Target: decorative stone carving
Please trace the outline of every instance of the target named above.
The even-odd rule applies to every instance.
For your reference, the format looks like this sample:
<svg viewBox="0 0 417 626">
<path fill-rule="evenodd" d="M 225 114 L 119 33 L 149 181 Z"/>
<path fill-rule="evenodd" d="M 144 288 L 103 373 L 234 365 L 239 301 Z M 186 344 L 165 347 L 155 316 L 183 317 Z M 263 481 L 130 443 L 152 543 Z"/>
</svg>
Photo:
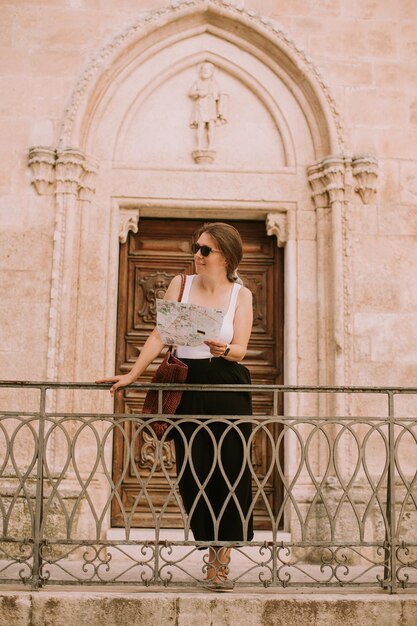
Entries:
<svg viewBox="0 0 417 626">
<path fill-rule="evenodd" d="M 354 157 L 352 161 L 352 173 L 355 179 L 355 190 L 360 196 L 362 200 L 365 204 L 369 204 L 371 202 L 376 191 L 376 185 L 378 174 L 378 162 L 376 158 L 368 155 L 358 157 Z"/>
<path fill-rule="evenodd" d="M 28 164 L 32 173 L 32 182 L 40 195 L 44 195 L 52 192 L 75 195 L 82 200 L 90 200 L 95 191 L 93 183 L 99 165 L 92 159 L 87 158 L 81 150 L 69 148 L 59 152 L 51 148 L 43 147 L 34 147 L 29 150 Z"/>
<path fill-rule="evenodd" d="M 91 201 L 92 197 L 95 192 L 95 184 L 94 184 L 97 173 L 98 167 L 98 163 L 90 159 L 83 163 L 83 170 L 80 181 L 79 190 L 79 199 L 85 201 Z"/>
<path fill-rule="evenodd" d="M 55 177 L 55 171 L 54 171 L 56 156 L 56 152 L 53 148 L 47 147 L 34 147 L 29 150 L 29 155 L 28 164 L 30 168 L 32 176 L 32 181 L 31 181 L 39 195 L 44 195 L 52 193 L 54 189 Z"/>
<path fill-rule="evenodd" d="M 307 172 L 308 174 L 308 180 L 310 184 L 312 191 L 311 195 L 316 209 L 328 207 L 329 203 L 329 198 L 326 189 L 324 173 L 322 167 L 322 163 L 318 163 L 308 168 Z"/>
<path fill-rule="evenodd" d="M 332 156 L 322 160 L 323 183 L 331 206 L 334 202 L 342 202 L 346 199 L 347 189 L 346 165 L 350 164 L 350 160 L 342 156 Z"/>
<path fill-rule="evenodd" d="M 378 175 L 378 162 L 376 158 L 371 156 L 362 156 L 353 158 L 338 156 L 331 156 L 308 168 L 308 178 L 312 191 L 312 197 L 316 208 L 327 208 L 337 201 L 341 202 L 349 200 L 351 187 L 354 186 L 354 191 L 358 193 L 364 203 L 369 203 L 376 192 L 376 182 Z M 352 185 L 352 178 L 355 179 Z"/>
<path fill-rule="evenodd" d="M 287 224 L 287 215 L 284 213 L 269 213 L 266 217 L 266 229 L 269 236 L 275 235 L 277 239 L 277 243 L 278 247 L 284 247 L 288 239 Z"/>
<path fill-rule="evenodd" d="M 308 168 L 307 172 L 310 185 L 312 189 L 312 198 L 316 208 L 326 208 L 331 206 L 336 202 L 343 202 L 349 200 L 351 185 L 351 158 L 343 156 L 330 156 Z"/>
<path fill-rule="evenodd" d="M 214 77 L 215 67 L 211 62 L 205 62 L 199 65 L 199 77 L 194 83 L 189 93 L 189 97 L 194 101 L 192 114 L 190 122 L 190 126 L 196 129 L 197 133 L 197 147 L 192 154 L 196 163 L 213 163 L 216 153 L 214 149 L 215 135 L 215 127 L 219 125 L 227 123 L 226 113 L 228 94 L 221 93 Z"/>
<path fill-rule="evenodd" d="M 145 323 L 156 323 L 156 299 L 162 299 L 171 281 L 174 277 L 174 274 L 168 274 L 164 272 L 159 272 L 144 276 L 139 282 L 139 285 L 142 290 L 144 295 L 142 308 L 138 312 L 139 317 L 141 317 Z"/>
<path fill-rule="evenodd" d="M 129 231 L 136 233 L 138 232 L 139 214 L 138 208 L 133 210 L 129 209 L 120 208 L 119 213 L 119 240 L 122 244 L 126 243 Z"/>
<path fill-rule="evenodd" d="M 83 171 L 83 165 L 85 158 L 84 153 L 76 149 L 68 148 L 59 153 L 58 154 L 55 167 L 56 171 L 56 192 L 65 194 L 78 195 L 78 192 Z"/>
<path fill-rule="evenodd" d="M 214 150 L 203 149 L 199 150 L 197 149 L 192 152 L 192 155 L 195 162 L 204 164 L 205 163 L 213 163 L 215 159 L 216 153 L 216 151 Z"/>
</svg>

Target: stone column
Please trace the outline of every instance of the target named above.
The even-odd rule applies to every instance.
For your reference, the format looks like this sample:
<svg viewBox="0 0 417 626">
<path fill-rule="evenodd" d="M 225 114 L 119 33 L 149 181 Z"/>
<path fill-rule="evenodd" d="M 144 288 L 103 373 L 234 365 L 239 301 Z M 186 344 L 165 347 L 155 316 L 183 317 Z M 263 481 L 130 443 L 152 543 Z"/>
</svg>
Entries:
<svg viewBox="0 0 417 626">
<path fill-rule="evenodd" d="M 68 148 L 60 151 L 43 147 L 30 149 L 28 162 L 32 175 L 32 182 L 38 194 L 43 195 L 54 193 L 55 207 L 55 226 L 53 243 L 47 364 L 47 381 L 75 381 L 77 354 L 82 339 L 79 335 L 79 316 L 78 305 L 80 289 L 81 242 L 86 227 L 84 219 L 94 193 L 94 181 L 97 165 L 80 150 L 75 148 Z M 63 440 L 58 428 L 47 438 L 46 457 L 48 468 L 48 474 L 56 480 L 61 480 L 61 492 L 63 500 L 55 504 L 54 515 L 59 519 L 67 498 L 69 509 L 74 503 L 74 495 L 80 491 L 80 484 L 73 467 L 69 465 L 64 477 L 58 478 L 67 462 L 68 448 L 66 444 L 61 448 Z M 62 411 L 71 411 L 74 407 L 73 393 L 61 391 L 47 394 L 47 412 Z M 67 425 L 66 429 L 71 441 L 71 425 Z M 45 511 L 50 521 L 53 517 L 51 510 Z"/>
<path fill-rule="evenodd" d="M 333 384 L 342 387 L 345 383 L 344 361 L 345 357 L 345 319 L 344 296 L 345 280 L 343 259 L 345 252 L 343 233 L 343 224 L 347 189 L 346 184 L 346 160 L 342 157 L 329 157 L 323 161 L 323 173 L 325 187 L 328 195 L 331 218 L 331 273 L 332 317 L 333 359 Z"/>
<path fill-rule="evenodd" d="M 350 376 L 350 299 L 351 277 L 349 257 L 349 230 L 348 225 L 350 204 L 358 199 L 351 195 L 353 187 L 363 202 L 368 202 L 376 191 L 377 161 L 371 157 L 362 157 L 330 156 L 307 169 L 317 216 L 317 239 L 319 346 L 319 383 L 322 385 L 349 386 Z M 348 394 L 329 396 L 321 394 L 319 409 L 319 415 L 344 416 L 349 414 L 350 398 Z M 336 505 L 341 493 L 341 486 L 333 471 L 330 471 L 326 483 L 322 488 L 324 494 Z M 338 471 L 347 476 L 351 475 L 352 453 L 350 442 L 344 442 L 343 454 L 338 461 Z M 324 471 L 327 460 L 327 451 L 318 449 L 317 454 L 318 464 Z M 332 435 L 333 442 L 339 429 L 335 426 Z"/>
<path fill-rule="evenodd" d="M 87 351 L 85 345 L 85 331 L 86 325 L 82 319 L 86 314 L 85 307 L 85 303 L 90 301 L 89 293 L 90 283 L 89 283 L 92 261 L 91 256 L 93 252 L 91 249 L 91 232 L 89 232 L 91 221 L 90 205 L 93 199 L 95 191 L 95 179 L 97 172 L 98 166 L 97 162 L 90 158 L 85 158 L 82 164 L 82 170 L 79 182 L 77 209 L 80 213 L 79 224 L 78 288 L 78 297 L 79 301 L 84 303 L 82 312 L 78 307 L 77 318 L 76 335 L 74 339 L 75 349 L 75 360 L 73 372 L 73 380 L 81 381 L 86 379 L 85 371 L 85 355 Z M 85 401 L 80 411 L 87 411 L 87 406 Z M 84 358 L 80 358 L 82 354 Z"/>
<path fill-rule="evenodd" d="M 350 302 L 349 301 L 350 280 L 347 258 L 347 222 L 349 218 L 349 203 L 353 201 L 352 187 L 364 203 L 370 202 L 376 191 L 376 183 L 378 172 L 378 161 L 372 156 L 358 156 L 353 158 L 342 156 L 330 156 L 308 168 L 308 177 L 317 214 L 317 246 L 319 326 L 319 384 L 341 386 L 349 384 L 349 356 L 348 335 Z"/>
<path fill-rule="evenodd" d="M 50 346 L 51 350 L 48 365 L 48 378 L 54 380 L 70 381 L 74 379 L 74 368 L 76 356 L 76 342 L 79 262 L 80 256 L 81 210 L 78 200 L 78 194 L 83 171 L 84 154 L 78 150 L 68 149 L 58 154 L 56 165 L 56 189 L 55 193 L 57 218 L 55 236 L 55 240 L 59 245 L 59 254 L 57 259 L 54 254 L 53 280 L 56 284 L 56 301 L 53 313 L 56 317 L 55 324 L 55 337 L 50 336 Z"/>
<path fill-rule="evenodd" d="M 51 285 L 47 364 L 47 380 L 73 380 L 76 351 L 76 334 L 80 255 L 80 240 L 82 228 L 82 215 L 87 209 L 95 190 L 94 180 L 97 169 L 97 163 L 87 157 L 83 151 L 75 148 L 68 148 L 58 151 L 50 147 L 34 147 L 29 150 L 28 164 L 32 175 L 32 182 L 39 196 L 55 192 L 55 225 Z"/>
<path fill-rule="evenodd" d="M 329 224 L 328 194 L 325 187 L 325 181 L 321 162 L 310 167 L 308 171 L 309 177 L 309 182 L 312 189 L 312 196 L 316 211 L 317 265 L 317 280 L 318 334 L 318 384 L 321 385 L 329 384 L 328 367 L 328 357 L 330 350 L 329 292 L 329 282 L 327 278 L 329 259 L 329 246 L 331 239 Z"/>
<path fill-rule="evenodd" d="M 345 385 L 345 283 L 346 279 L 344 269 L 345 244 L 344 237 L 344 216 L 350 188 L 350 159 L 342 156 L 331 156 L 307 169 L 317 216 L 317 266 L 318 270 L 319 368 L 319 384 L 341 386 Z M 339 409 L 343 409 L 343 398 L 341 402 Z"/>
</svg>

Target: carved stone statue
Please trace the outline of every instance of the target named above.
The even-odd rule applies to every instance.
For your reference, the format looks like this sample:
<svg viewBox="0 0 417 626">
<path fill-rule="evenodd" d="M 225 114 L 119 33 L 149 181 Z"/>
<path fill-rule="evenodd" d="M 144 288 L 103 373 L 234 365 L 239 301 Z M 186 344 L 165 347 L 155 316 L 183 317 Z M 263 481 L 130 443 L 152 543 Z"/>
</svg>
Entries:
<svg viewBox="0 0 417 626">
<path fill-rule="evenodd" d="M 190 122 L 190 126 L 197 129 L 197 149 L 193 151 L 193 157 L 196 162 L 213 162 L 215 157 L 214 142 L 215 126 L 227 123 L 225 107 L 226 106 L 227 94 L 220 93 L 218 86 L 214 78 L 215 66 L 209 62 L 204 62 L 199 67 L 199 77 L 194 83 L 189 93 L 190 98 L 194 100 L 192 115 Z"/>
</svg>

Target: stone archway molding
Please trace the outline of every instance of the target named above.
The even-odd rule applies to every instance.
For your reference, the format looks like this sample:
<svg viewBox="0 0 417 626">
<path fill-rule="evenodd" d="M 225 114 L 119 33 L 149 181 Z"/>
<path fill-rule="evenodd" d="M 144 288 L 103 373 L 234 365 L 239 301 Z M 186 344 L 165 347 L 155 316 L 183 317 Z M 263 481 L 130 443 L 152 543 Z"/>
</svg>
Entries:
<svg viewBox="0 0 417 626">
<path fill-rule="evenodd" d="M 152 46 L 169 45 L 169 38 L 187 37 L 202 31 L 213 32 L 228 39 L 237 41 L 241 47 L 274 63 L 274 70 L 280 73 L 281 78 L 291 83 L 291 90 L 308 120 L 317 144 L 317 158 L 322 158 L 327 154 L 336 154 L 344 151 L 345 142 L 342 118 L 329 88 L 312 60 L 299 45 L 294 42 L 278 23 L 228 0 L 184 0 L 153 11 L 112 39 L 90 62 L 75 86 L 65 113 L 59 141 L 59 150 L 76 145 L 85 150 L 84 145 L 89 116 L 94 114 L 97 103 L 122 67 L 126 66 L 139 53 L 150 55 Z"/>
</svg>

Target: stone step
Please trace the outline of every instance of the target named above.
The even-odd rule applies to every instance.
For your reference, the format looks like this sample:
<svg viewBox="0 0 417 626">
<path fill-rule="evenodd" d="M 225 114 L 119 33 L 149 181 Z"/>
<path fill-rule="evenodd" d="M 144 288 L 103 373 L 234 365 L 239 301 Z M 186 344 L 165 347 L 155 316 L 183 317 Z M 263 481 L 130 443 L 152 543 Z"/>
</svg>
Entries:
<svg viewBox="0 0 417 626">
<path fill-rule="evenodd" d="M 50 588 L 35 592 L 5 586 L 0 591 L 0 626 L 146 626 L 347 626 L 417 626 L 417 594 L 405 592 L 395 595 L 389 595 L 383 592 L 365 593 L 311 591 L 307 592 L 237 592 L 187 592 L 175 590 L 132 590 L 72 588 Z"/>
</svg>

